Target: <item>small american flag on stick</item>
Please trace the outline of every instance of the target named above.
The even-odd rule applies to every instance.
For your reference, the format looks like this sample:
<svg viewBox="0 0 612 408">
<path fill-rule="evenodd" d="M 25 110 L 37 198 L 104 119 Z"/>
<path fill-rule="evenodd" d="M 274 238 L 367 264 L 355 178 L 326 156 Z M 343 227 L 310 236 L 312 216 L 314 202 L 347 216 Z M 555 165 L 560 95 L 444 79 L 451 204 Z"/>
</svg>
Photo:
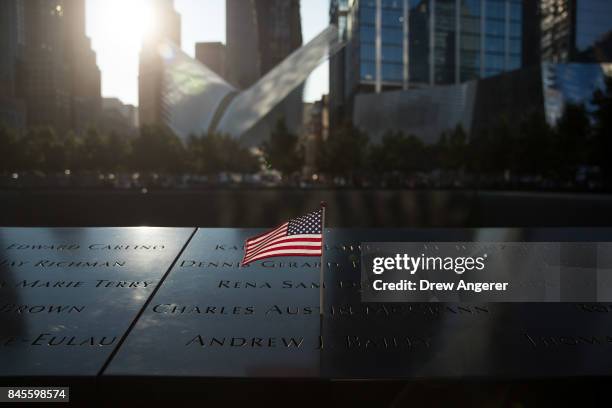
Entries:
<svg viewBox="0 0 612 408">
<path fill-rule="evenodd" d="M 322 239 L 324 216 L 324 207 L 322 209 L 312 212 L 300 217 L 292 219 L 269 231 L 246 240 L 244 256 L 241 264 L 244 266 L 255 261 L 267 258 L 285 256 L 311 256 L 322 257 Z"/>
</svg>

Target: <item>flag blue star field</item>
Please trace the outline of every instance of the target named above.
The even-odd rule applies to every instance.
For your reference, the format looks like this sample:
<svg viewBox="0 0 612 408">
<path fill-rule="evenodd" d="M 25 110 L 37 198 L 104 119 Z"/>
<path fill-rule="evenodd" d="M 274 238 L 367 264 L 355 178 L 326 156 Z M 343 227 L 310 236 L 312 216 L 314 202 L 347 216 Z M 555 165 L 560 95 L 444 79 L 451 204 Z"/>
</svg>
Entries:
<svg viewBox="0 0 612 408">
<path fill-rule="evenodd" d="M 321 256 L 322 252 L 322 234 L 323 230 L 322 219 L 322 210 L 318 210 L 300 217 L 292 219 L 269 231 L 246 240 L 244 256 L 242 262 L 243 267 L 254 261 L 267 258 L 285 256 Z"/>
</svg>

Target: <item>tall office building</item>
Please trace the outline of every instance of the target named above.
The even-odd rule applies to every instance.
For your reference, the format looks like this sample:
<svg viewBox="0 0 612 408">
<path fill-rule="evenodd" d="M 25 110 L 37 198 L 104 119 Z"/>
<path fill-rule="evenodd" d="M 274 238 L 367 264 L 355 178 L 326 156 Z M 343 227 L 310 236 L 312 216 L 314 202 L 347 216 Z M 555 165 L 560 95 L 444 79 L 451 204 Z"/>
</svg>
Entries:
<svg viewBox="0 0 612 408">
<path fill-rule="evenodd" d="M 91 45 L 91 40 L 86 34 L 86 21 L 85 0 L 71 0 L 65 5 L 64 18 L 66 22 L 65 32 L 66 38 L 66 58 L 70 71 L 72 103 L 71 110 L 71 121 L 72 128 L 78 131 L 85 131 L 87 127 L 96 123 L 101 112 L 101 73 L 96 60 L 97 56 Z"/>
<path fill-rule="evenodd" d="M 347 48 L 342 48 L 329 57 L 329 91 L 328 106 L 330 127 L 336 127 L 344 116 L 344 102 L 347 97 L 347 78 L 348 74 L 346 70 L 347 52 Z M 349 0 L 332 0 L 330 3 L 330 23 L 335 25 L 338 29 L 341 42 L 347 41 L 347 29 L 349 5 Z"/>
<path fill-rule="evenodd" d="M 100 123 L 100 129 L 104 132 L 114 132 L 120 135 L 130 135 L 135 134 L 138 128 L 138 109 L 136 106 L 129 104 L 125 104 L 117 98 L 103 98 L 102 103 L 102 116 L 103 120 Z"/>
<path fill-rule="evenodd" d="M 257 18 L 254 0 L 226 0 L 226 60 L 228 68 L 227 77 L 230 83 L 238 88 L 243 89 L 247 88 L 258 80 L 261 75 L 261 65 L 259 49 L 259 42 Z"/>
<path fill-rule="evenodd" d="M 346 22 L 338 25 L 347 40 L 347 49 L 345 53 L 345 66 L 331 73 L 330 82 L 345 77 L 345 99 L 357 92 L 380 91 L 388 89 L 404 89 L 429 85 L 457 84 L 473 79 L 491 76 L 520 67 L 522 50 L 522 2 L 518 0 L 352 0 L 348 1 L 332 0 L 331 7 L 332 22 L 346 14 Z M 332 107 L 339 104 L 335 101 L 331 101 Z"/>
<path fill-rule="evenodd" d="M 532 67 L 541 63 L 541 23 L 540 0 L 529 0 L 523 2 L 522 17 L 522 67 Z"/>
<path fill-rule="evenodd" d="M 16 80 L 18 73 L 18 66 L 19 60 L 22 55 L 25 44 L 25 38 L 23 14 L 23 0 L 5 0 L 0 3 L 0 56 L 0 96 L 8 97 L 14 97 L 16 90 Z"/>
<path fill-rule="evenodd" d="M 299 0 L 255 0 L 256 12 L 258 24 L 261 75 L 265 74 L 275 67 L 303 43 Z"/>
<path fill-rule="evenodd" d="M 243 89 L 251 85 L 286 58 L 291 53 L 302 45 L 300 6 L 299 0 L 226 0 L 226 31 L 228 78 L 233 85 Z"/>
<path fill-rule="evenodd" d="M 589 105 L 593 92 L 601 87 L 610 70 L 608 64 L 582 62 L 606 62 L 611 54 L 612 32 L 612 2 L 605 0 L 353 0 L 348 3 L 346 31 L 348 42 L 344 71 L 331 71 L 330 82 L 343 77 L 346 84 L 343 103 L 354 124 L 378 141 L 388 129 L 417 135 L 427 142 L 435 142 L 443 132 L 460 125 L 469 133 L 494 128 L 504 118 L 512 124 L 520 123 L 527 112 L 543 112 L 551 125 L 555 124 L 568 102 Z M 332 12 L 341 1 L 332 0 Z M 331 106 L 342 105 L 332 100 Z M 398 92 L 379 92 L 394 89 Z"/>
<path fill-rule="evenodd" d="M 144 38 L 140 54 L 139 73 L 139 119 L 141 125 L 158 124 L 167 124 L 167 114 L 164 107 L 163 92 L 163 64 L 160 53 L 160 46 L 163 41 L 170 41 L 180 47 L 181 43 L 181 18 L 175 9 L 173 0 L 148 0 L 148 4 L 152 10 L 154 28 L 151 33 Z"/>
<path fill-rule="evenodd" d="M 95 123 L 100 109 L 100 71 L 96 63 L 96 55 L 91 47 L 91 42 L 85 32 L 85 0 L 5 0 L 0 3 L 0 31 L 0 51 L 3 57 L 0 63 L 0 92 L 2 117 L 14 127 L 24 128 L 26 124 L 30 126 L 51 126 L 61 131 L 71 128 L 81 130 L 88 124 Z"/>
<path fill-rule="evenodd" d="M 226 49 L 225 45 L 219 42 L 203 42 L 201 43 L 196 43 L 195 48 L 195 55 L 196 59 L 224 79 L 226 74 Z"/>
<path fill-rule="evenodd" d="M 239 89 L 247 89 L 302 45 L 302 32 L 299 0 L 226 0 L 226 21 L 227 78 L 230 83 Z M 261 140 L 268 136 L 277 120 L 284 120 L 290 130 L 297 133 L 301 130 L 303 113 L 303 87 L 299 87 L 292 93 L 250 131 L 246 138 Z"/>
<path fill-rule="evenodd" d="M 25 128 L 25 105 L 20 98 L 22 91 L 22 77 L 20 67 L 22 63 L 25 41 L 23 0 L 2 0 L 0 4 L 0 116 L 0 122 L 15 128 Z"/>
<path fill-rule="evenodd" d="M 71 89 L 70 66 L 67 59 L 67 47 L 65 33 L 66 23 L 65 8 L 70 2 L 66 0 L 29 0 L 23 2 L 24 8 L 25 41 L 26 45 L 24 61 L 24 90 L 27 108 L 28 126 L 51 126 L 61 132 L 71 127 Z"/>
<path fill-rule="evenodd" d="M 584 60 L 584 54 L 597 45 L 608 34 L 612 31 L 612 1 L 608 0 L 540 0 L 541 26 L 541 52 L 543 61 L 556 62 L 564 62 Z M 598 61 L 592 62 L 607 62 L 595 57 Z"/>
</svg>

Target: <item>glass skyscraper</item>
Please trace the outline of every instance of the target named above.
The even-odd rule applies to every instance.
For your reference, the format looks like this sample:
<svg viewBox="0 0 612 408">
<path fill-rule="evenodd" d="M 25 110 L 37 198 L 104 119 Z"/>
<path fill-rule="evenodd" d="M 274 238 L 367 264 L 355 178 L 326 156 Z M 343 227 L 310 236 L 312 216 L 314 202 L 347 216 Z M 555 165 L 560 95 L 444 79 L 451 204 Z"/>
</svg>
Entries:
<svg viewBox="0 0 612 408">
<path fill-rule="evenodd" d="M 141 125 L 165 124 L 168 120 L 168 115 L 163 96 L 164 91 L 163 76 L 163 62 L 159 54 L 159 47 L 165 41 L 169 41 L 179 46 L 181 45 L 181 16 L 175 9 L 173 0 L 148 0 L 157 25 L 155 31 L 144 38 L 140 52 L 139 69 L 139 120 Z"/>
<path fill-rule="evenodd" d="M 0 54 L 3 56 L 0 59 L 0 97 L 7 97 L 11 98 L 15 96 L 16 69 L 18 60 L 22 55 L 25 44 L 25 38 L 23 8 L 23 4 L 21 0 L 8 0 L 0 2 Z"/>
<path fill-rule="evenodd" d="M 378 91 L 390 88 L 404 88 L 423 85 L 455 84 L 520 68 L 522 47 L 522 4 L 520 0 L 351 0 L 347 1 L 332 0 L 332 22 L 336 11 L 346 8 L 346 22 L 338 26 L 347 40 L 346 67 L 343 73 L 332 73 L 332 82 L 341 75 L 346 77 L 348 93 L 363 88 L 372 88 Z"/>
<path fill-rule="evenodd" d="M 299 0 L 226 0 L 227 75 L 231 83 L 241 89 L 245 89 L 257 82 L 260 78 L 275 67 L 303 44 Z"/>
<path fill-rule="evenodd" d="M 20 129 L 25 127 L 25 108 L 23 102 L 18 98 L 22 92 L 22 83 L 19 79 L 18 69 L 23 60 L 23 53 L 25 45 L 24 12 L 23 0 L 1 0 L 0 6 L 0 125 L 4 123 L 11 127 Z"/>
<path fill-rule="evenodd" d="M 612 30 L 612 1 L 608 0 L 541 0 L 540 6 L 541 20 L 541 54 L 543 60 L 553 62 L 566 62 L 581 59 L 579 55 L 592 47 L 605 35 Z"/>
</svg>

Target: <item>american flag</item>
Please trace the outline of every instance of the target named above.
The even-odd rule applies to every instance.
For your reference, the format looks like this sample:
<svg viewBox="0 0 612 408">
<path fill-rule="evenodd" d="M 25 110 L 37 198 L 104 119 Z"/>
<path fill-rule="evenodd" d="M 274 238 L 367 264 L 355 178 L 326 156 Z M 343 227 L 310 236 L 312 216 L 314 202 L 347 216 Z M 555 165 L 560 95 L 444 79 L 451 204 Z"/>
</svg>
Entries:
<svg viewBox="0 0 612 408">
<path fill-rule="evenodd" d="M 297 218 L 292 219 L 269 231 L 246 240 L 244 256 L 242 262 L 243 266 L 255 261 L 267 258 L 283 256 L 322 256 L 322 236 L 323 210 L 321 209 Z"/>
</svg>

